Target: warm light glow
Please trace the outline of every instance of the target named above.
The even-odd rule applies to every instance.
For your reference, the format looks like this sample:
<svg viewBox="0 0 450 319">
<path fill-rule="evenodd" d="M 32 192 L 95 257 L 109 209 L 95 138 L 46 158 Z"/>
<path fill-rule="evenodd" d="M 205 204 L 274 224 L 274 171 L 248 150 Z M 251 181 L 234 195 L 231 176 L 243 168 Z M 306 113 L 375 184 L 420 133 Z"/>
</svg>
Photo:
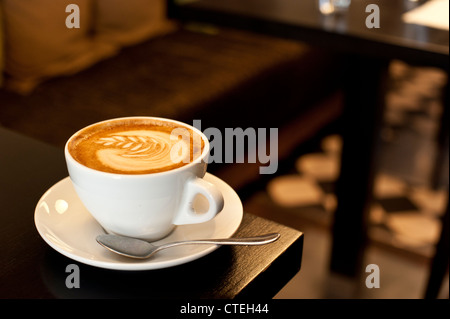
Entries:
<svg viewBox="0 0 450 319">
<path fill-rule="evenodd" d="M 56 200 L 55 205 L 55 210 L 60 214 L 64 214 L 67 210 L 69 205 L 68 204 L 65 200 L 59 199 L 60 200 Z"/>
<path fill-rule="evenodd" d="M 50 212 L 48 204 L 46 202 L 42 202 L 40 205 L 40 208 L 42 208 L 47 212 L 45 213 L 50 214 Z"/>
</svg>

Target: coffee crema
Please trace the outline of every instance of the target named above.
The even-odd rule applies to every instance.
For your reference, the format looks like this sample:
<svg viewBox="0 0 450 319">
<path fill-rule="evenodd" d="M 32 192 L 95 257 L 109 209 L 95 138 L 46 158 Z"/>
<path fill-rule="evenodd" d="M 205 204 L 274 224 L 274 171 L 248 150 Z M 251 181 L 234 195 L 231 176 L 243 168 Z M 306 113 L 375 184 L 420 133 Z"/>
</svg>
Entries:
<svg viewBox="0 0 450 319">
<path fill-rule="evenodd" d="M 187 165 L 201 156 L 204 146 L 204 142 L 201 136 L 188 127 L 179 125 L 168 121 L 148 119 L 124 119 L 122 120 L 114 120 L 94 125 L 83 130 L 77 134 L 69 141 L 68 148 L 69 152 L 76 161 L 90 168 L 104 172 L 122 174 L 147 174 L 168 171 Z"/>
</svg>

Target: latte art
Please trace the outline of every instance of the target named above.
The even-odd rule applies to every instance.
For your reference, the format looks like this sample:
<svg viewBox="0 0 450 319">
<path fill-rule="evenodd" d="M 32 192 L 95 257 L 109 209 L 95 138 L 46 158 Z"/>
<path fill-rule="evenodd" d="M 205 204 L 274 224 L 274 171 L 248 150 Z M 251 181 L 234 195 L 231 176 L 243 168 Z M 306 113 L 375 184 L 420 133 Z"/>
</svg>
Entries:
<svg viewBox="0 0 450 319">
<path fill-rule="evenodd" d="M 103 165 L 108 166 L 115 170 L 124 171 L 132 171 L 155 170 L 162 169 L 170 163 L 176 164 L 182 161 L 189 163 L 189 154 L 179 154 L 179 156 L 171 158 L 171 150 L 174 144 L 179 143 L 183 143 L 183 140 L 172 141 L 169 134 L 165 132 L 134 131 L 132 132 L 120 132 L 111 136 L 99 138 L 95 143 L 103 145 L 104 149 L 97 150 L 96 154 L 97 158 Z"/>
<path fill-rule="evenodd" d="M 96 143 L 104 145 L 127 150 L 120 156 L 127 157 L 150 157 L 156 151 L 164 149 L 166 145 L 165 145 L 164 141 L 159 141 L 152 137 L 146 137 L 137 135 L 133 136 L 121 135 L 115 135 L 113 136 L 100 138 Z"/>
<path fill-rule="evenodd" d="M 72 141 L 69 149 L 73 157 L 79 162 L 93 169 L 114 173 L 137 174 L 161 172 L 177 168 L 187 164 L 200 156 L 203 148 L 203 142 L 200 136 L 188 128 L 172 126 L 165 126 L 166 122 L 148 124 L 142 123 L 132 123 L 95 128 L 88 130 Z"/>
</svg>

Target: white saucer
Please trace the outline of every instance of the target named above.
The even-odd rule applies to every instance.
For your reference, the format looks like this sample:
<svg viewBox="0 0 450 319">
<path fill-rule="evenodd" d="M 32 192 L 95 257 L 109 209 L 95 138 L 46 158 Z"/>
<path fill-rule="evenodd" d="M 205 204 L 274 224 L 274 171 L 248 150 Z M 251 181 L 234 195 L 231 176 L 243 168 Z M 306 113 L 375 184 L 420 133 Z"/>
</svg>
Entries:
<svg viewBox="0 0 450 319">
<path fill-rule="evenodd" d="M 160 252 L 151 258 L 144 260 L 137 260 L 117 255 L 100 246 L 95 239 L 97 235 L 104 233 L 103 229 L 93 218 L 80 201 L 73 188 L 71 180 L 67 177 L 54 185 L 40 199 L 35 210 L 35 225 L 41 237 L 53 248 L 60 253 L 74 260 L 90 265 L 103 268 L 122 270 L 146 270 L 164 268 L 178 265 L 192 261 L 210 253 L 220 246 L 214 245 L 189 245 L 171 248 Z M 199 224 L 177 226 L 170 235 L 155 243 L 160 243 L 192 239 L 229 238 L 236 232 L 243 218 L 243 208 L 239 197 L 231 187 L 219 178 L 207 173 L 204 178 L 217 186 L 222 192 L 224 199 L 224 209 L 212 220 Z"/>
</svg>

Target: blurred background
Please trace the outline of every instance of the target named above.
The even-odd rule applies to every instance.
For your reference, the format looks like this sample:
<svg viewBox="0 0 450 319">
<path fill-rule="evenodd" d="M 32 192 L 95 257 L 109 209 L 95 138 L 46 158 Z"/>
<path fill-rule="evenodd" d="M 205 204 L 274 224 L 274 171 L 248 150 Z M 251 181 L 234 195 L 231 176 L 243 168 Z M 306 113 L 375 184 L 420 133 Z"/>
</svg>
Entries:
<svg viewBox="0 0 450 319">
<path fill-rule="evenodd" d="M 374 200 L 370 210 L 369 243 L 363 265 L 378 264 L 381 276 L 380 289 L 366 289 L 363 280 L 351 280 L 343 276 L 330 274 L 329 259 L 331 249 L 333 214 L 337 204 L 334 187 L 339 171 L 340 152 L 342 147 L 342 138 L 338 130 L 322 137 L 298 155 L 285 173 L 272 179 L 263 190 L 258 191 L 245 202 L 247 211 L 272 219 L 305 232 L 305 246 L 302 270 L 276 298 L 422 298 L 427 284 L 430 260 L 434 255 L 435 247 L 441 232 L 441 218 L 446 208 L 448 197 L 448 149 L 438 188 L 432 186 L 434 164 L 437 148 L 436 140 L 442 108 L 439 96 L 447 75 L 439 69 L 410 66 L 400 61 L 393 61 L 389 68 L 392 83 L 388 93 L 387 106 L 380 135 L 380 155 L 374 189 Z M 440 298 L 448 298 L 448 274 L 440 293 Z"/>
<path fill-rule="evenodd" d="M 275 298 L 422 298 L 428 278 L 430 266 L 442 228 L 442 218 L 448 202 L 448 144 L 439 140 L 442 119 L 444 115 L 443 94 L 447 81 L 447 73 L 438 68 L 413 65 L 396 59 L 389 62 L 386 83 L 386 104 L 376 146 L 378 150 L 373 200 L 371 204 L 365 264 L 376 264 L 380 267 L 381 288 L 367 289 L 362 280 L 331 273 L 329 267 L 334 212 L 337 204 L 335 184 L 340 172 L 343 124 L 342 118 L 344 102 L 341 81 L 346 72 L 341 54 L 310 44 L 217 25 L 180 20 L 169 14 L 175 3 L 162 0 L 31 0 L 1 0 L 0 5 L 0 125 L 62 148 L 72 133 L 91 123 L 114 117 L 141 115 L 172 118 L 191 124 L 196 118 L 201 120 L 203 130 L 207 128 L 278 128 L 278 172 L 271 175 L 259 175 L 259 163 L 226 164 L 213 162 L 207 169 L 230 184 L 240 195 L 246 212 L 267 218 L 305 232 L 302 270 Z M 311 17 L 330 26 L 336 14 L 341 14 L 352 1 L 335 1 L 336 7 L 330 7 L 330 1 L 311 1 L 309 7 L 315 10 Z M 448 299 L 448 270 L 439 297 Z M 406 13 L 412 1 L 398 0 L 395 5 Z M 258 145 L 248 145 L 246 152 L 255 152 Z M 76 4 L 78 9 L 65 11 L 70 4 Z M 352 156 L 361 156 L 356 148 Z M 192 1 L 175 1 L 180 5 Z M 339 22 L 335 27 L 346 29 Z"/>
</svg>

